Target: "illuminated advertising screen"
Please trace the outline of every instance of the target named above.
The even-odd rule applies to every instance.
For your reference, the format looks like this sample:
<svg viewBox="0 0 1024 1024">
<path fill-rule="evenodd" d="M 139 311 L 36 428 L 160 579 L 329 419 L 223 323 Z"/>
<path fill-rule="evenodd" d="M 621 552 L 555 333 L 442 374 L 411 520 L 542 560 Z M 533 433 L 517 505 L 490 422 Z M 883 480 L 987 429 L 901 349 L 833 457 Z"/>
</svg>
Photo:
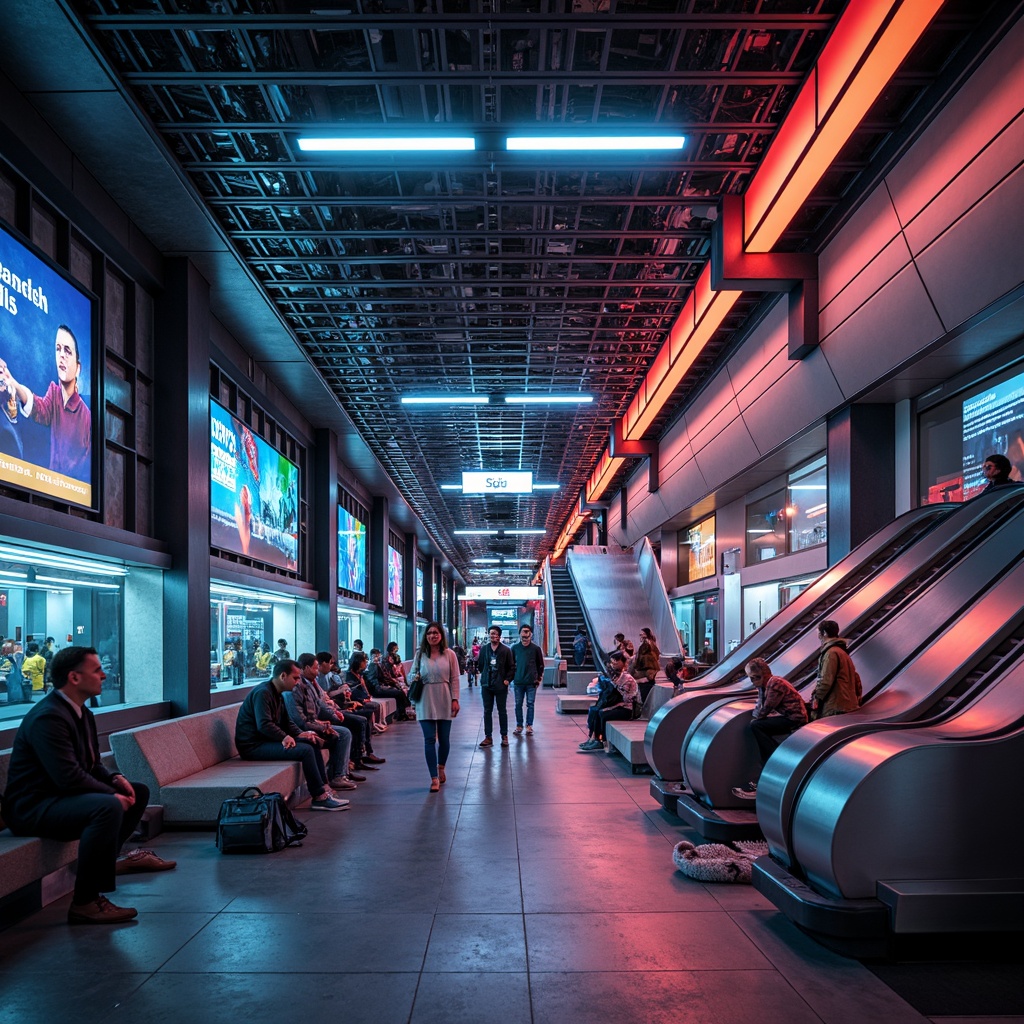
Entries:
<svg viewBox="0 0 1024 1024">
<path fill-rule="evenodd" d="M 211 402 L 210 427 L 211 477 L 211 545 L 289 571 L 298 571 L 298 512 L 299 468 L 260 438 L 255 436 L 248 427 L 216 403 Z"/>
<path fill-rule="evenodd" d="M 37 255 L 0 225 L 0 481 L 79 506 L 94 507 L 96 433 L 91 410 L 97 408 L 94 303 L 90 296 L 46 259 Z"/>
<path fill-rule="evenodd" d="M 487 610 L 488 628 L 496 626 L 502 629 L 503 634 L 511 637 L 516 635 L 519 624 L 519 607 L 507 605 L 488 605 Z"/>
<path fill-rule="evenodd" d="M 422 612 L 424 607 L 424 574 L 423 570 L 417 567 L 416 572 L 416 612 Z"/>
<path fill-rule="evenodd" d="M 361 595 L 366 595 L 366 557 L 367 551 L 366 526 L 346 510 L 338 506 L 338 586 Z"/>
<path fill-rule="evenodd" d="M 389 545 L 388 550 L 388 604 L 399 606 L 402 604 L 403 574 L 402 567 L 402 556 L 400 552 Z"/>
<path fill-rule="evenodd" d="M 987 485 L 982 468 L 985 458 L 992 454 L 1005 454 L 1014 466 L 1010 479 L 1021 481 L 1024 465 L 1024 374 L 1020 374 L 964 399 L 962 411 L 963 474 L 963 499 L 968 499 L 980 493 Z"/>
<path fill-rule="evenodd" d="M 712 516 L 687 530 L 687 542 L 689 546 L 689 578 L 691 582 L 716 574 L 715 518 Z"/>
</svg>

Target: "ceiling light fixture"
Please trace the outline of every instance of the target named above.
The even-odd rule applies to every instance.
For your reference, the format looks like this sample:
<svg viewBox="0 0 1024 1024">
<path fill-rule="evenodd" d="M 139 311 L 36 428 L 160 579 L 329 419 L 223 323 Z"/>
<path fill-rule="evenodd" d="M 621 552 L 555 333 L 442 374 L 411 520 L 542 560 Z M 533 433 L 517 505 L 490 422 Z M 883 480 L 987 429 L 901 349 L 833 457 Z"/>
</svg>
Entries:
<svg viewBox="0 0 1024 1024">
<path fill-rule="evenodd" d="M 502 560 L 499 558 L 475 558 L 471 560 L 474 564 L 500 565 Z"/>
<path fill-rule="evenodd" d="M 535 490 L 559 490 L 561 485 L 556 483 L 542 484 L 534 483 L 533 488 Z"/>
<path fill-rule="evenodd" d="M 545 535 L 548 530 L 541 528 L 535 529 L 508 529 L 503 531 L 506 535 L 513 536 L 538 535 Z"/>
<path fill-rule="evenodd" d="M 506 404 L 562 404 L 569 405 L 585 404 L 593 402 L 593 396 L 588 394 L 558 395 L 535 393 L 537 394 L 505 395 Z"/>
<path fill-rule="evenodd" d="M 406 395 L 401 397 L 401 405 L 446 405 L 450 406 L 461 405 L 485 405 L 489 403 L 489 396 L 485 395 Z"/>
<path fill-rule="evenodd" d="M 611 153 L 629 151 L 681 150 L 685 143 L 685 135 L 577 135 L 567 136 L 511 136 L 506 139 L 506 150 L 511 151 L 559 152 L 602 151 Z"/>
<path fill-rule="evenodd" d="M 441 490 L 462 491 L 462 484 L 443 484 L 439 486 Z"/>
<path fill-rule="evenodd" d="M 476 140 L 470 136 L 426 136 L 426 137 L 307 137 L 298 139 L 298 147 L 302 152 L 319 153 L 365 153 L 369 152 L 408 153 L 454 151 L 475 151 Z"/>
<path fill-rule="evenodd" d="M 452 531 L 454 536 L 471 536 L 475 535 L 490 536 L 496 536 L 500 531 L 496 529 L 457 529 Z"/>
</svg>

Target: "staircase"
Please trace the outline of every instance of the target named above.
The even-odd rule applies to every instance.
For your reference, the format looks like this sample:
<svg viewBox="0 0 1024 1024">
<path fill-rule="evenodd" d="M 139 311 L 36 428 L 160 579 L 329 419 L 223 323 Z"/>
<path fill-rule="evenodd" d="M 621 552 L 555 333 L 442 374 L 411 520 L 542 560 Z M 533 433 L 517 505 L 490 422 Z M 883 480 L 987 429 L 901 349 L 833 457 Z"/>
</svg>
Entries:
<svg viewBox="0 0 1024 1024">
<path fill-rule="evenodd" d="M 574 670 L 573 649 L 573 640 L 578 626 L 585 623 L 581 606 L 567 567 L 552 565 L 550 569 L 550 584 L 555 607 L 555 614 L 559 636 L 559 647 L 562 657 L 567 661 L 570 672 Z M 595 670 L 595 665 L 590 647 L 586 659 L 580 670 Z"/>
</svg>

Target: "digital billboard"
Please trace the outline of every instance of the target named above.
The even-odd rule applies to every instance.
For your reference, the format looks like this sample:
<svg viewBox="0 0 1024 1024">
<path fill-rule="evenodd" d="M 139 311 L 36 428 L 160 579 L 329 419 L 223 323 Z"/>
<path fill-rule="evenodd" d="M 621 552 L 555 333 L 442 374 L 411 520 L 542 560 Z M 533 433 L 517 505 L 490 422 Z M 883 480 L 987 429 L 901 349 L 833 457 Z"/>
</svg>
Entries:
<svg viewBox="0 0 1024 1024">
<path fill-rule="evenodd" d="M 338 511 L 338 586 L 361 595 L 366 595 L 366 565 L 367 549 L 366 526 L 352 514 L 339 506 Z"/>
<path fill-rule="evenodd" d="M 424 571 L 418 567 L 416 569 L 416 612 L 422 612 L 424 608 Z"/>
<path fill-rule="evenodd" d="M 980 493 L 988 485 L 982 469 L 986 456 L 993 454 L 1005 454 L 1013 465 L 1011 479 L 1020 481 L 1024 460 L 1024 374 L 1020 374 L 964 399 L 962 410 L 963 480 L 963 499 L 968 499 Z"/>
<path fill-rule="evenodd" d="M 211 545 L 219 548 L 291 571 L 298 571 L 298 512 L 299 474 L 297 466 L 260 438 L 256 437 L 248 427 L 215 402 L 211 402 L 210 422 L 211 484 Z"/>
<path fill-rule="evenodd" d="M 0 224 L 0 481 L 66 502 L 92 508 L 98 503 L 94 500 L 96 435 L 91 411 L 95 406 L 97 356 L 93 299 L 59 269 L 19 240 Z"/>
<path fill-rule="evenodd" d="M 689 546 L 689 581 L 694 581 L 716 574 L 715 516 L 711 516 L 687 530 L 687 542 Z"/>
<path fill-rule="evenodd" d="M 403 574 L 402 567 L 402 554 L 389 544 L 388 549 L 388 600 L 389 604 L 398 606 L 402 605 Z"/>
</svg>

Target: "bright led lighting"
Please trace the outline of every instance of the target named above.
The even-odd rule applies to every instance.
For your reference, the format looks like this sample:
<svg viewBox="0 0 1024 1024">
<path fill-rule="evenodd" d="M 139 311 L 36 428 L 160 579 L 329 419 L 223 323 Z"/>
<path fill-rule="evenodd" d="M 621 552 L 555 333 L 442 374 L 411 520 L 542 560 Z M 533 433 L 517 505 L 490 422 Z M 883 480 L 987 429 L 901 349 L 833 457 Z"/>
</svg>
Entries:
<svg viewBox="0 0 1024 1024">
<path fill-rule="evenodd" d="M 502 562 L 500 558 L 475 558 L 471 560 L 474 564 L 498 565 Z"/>
<path fill-rule="evenodd" d="M 533 535 L 545 535 L 547 531 L 541 528 L 536 529 L 510 529 L 503 531 L 508 535 L 514 536 Z"/>
<path fill-rule="evenodd" d="M 495 529 L 484 529 L 480 530 L 474 529 L 457 529 L 452 531 L 455 536 L 468 536 L 477 535 L 492 536 L 496 535 L 500 532 Z"/>
<path fill-rule="evenodd" d="M 443 490 L 462 491 L 462 484 L 442 484 L 439 489 Z"/>
<path fill-rule="evenodd" d="M 593 402 L 593 396 L 587 394 L 565 395 L 538 394 L 509 395 L 505 396 L 505 403 L 510 404 L 586 404 Z"/>
<path fill-rule="evenodd" d="M 556 483 L 542 484 L 534 483 L 533 488 L 535 490 L 559 490 L 561 485 Z"/>
<path fill-rule="evenodd" d="M 402 405 L 485 405 L 489 403 L 489 396 L 485 395 L 426 395 L 418 396 L 412 395 L 402 396 L 401 401 Z"/>
<path fill-rule="evenodd" d="M 346 137 L 302 138 L 298 139 L 298 148 L 304 152 L 322 153 L 330 152 L 364 153 L 369 152 L 406 153 L 450 151 L 474 151 L 476 147 L 476 140 L 470 136 L 430 136 L 426 137 Z"/>
<path fill-rule="evenodd" d="M 636 150 L 681 150 L 685 142 L 685 135 L 632 135 L 628 136 L 614 135 L 589 136 L 576 134 L 571 136 L 534 136 L 508 137 L 506 141 L 507 151 L 554 151 L 573 152 L 598 150 L 612 152 L 618 152 Z"/>
<path fill-rule="evenodd" d="M 95 581 L 74 580 L 46 575 L 36 574 L 36 580 L 65 585 L 66 586 L 72 586 L 87 587 L 99 589 L 119 589 L 120 584 L 103 583 Z"/>
</svg>

